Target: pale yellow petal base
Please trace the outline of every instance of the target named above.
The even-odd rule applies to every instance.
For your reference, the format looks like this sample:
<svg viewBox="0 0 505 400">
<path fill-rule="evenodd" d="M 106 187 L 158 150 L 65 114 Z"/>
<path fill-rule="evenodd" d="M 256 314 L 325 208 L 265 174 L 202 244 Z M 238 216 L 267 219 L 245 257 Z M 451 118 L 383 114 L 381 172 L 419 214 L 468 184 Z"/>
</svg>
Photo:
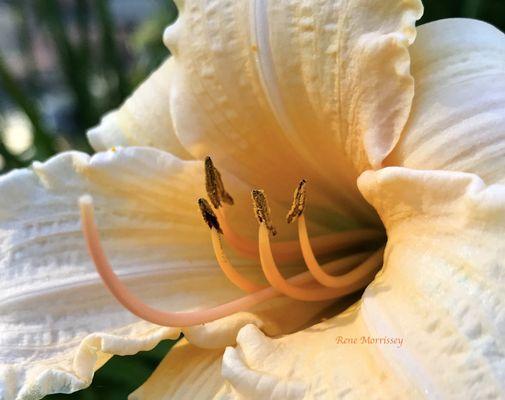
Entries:
<svg viewBox="0 0 505 400">
<path fill-rule="evenodd" d="M 268 338 L 252 325 L 239 331 L 236 348 L 227 348 L 223 358 L 223 375 L 237 393 L 245 398 L 280 399 L 347 398 L 432 399 L 496 399 L 505 397 L 505 295 L 503 291 L 505 280 L 505 187 L 500 185 L 486 186 L 476 175 L 438 171 L 417 171 L 400 168 L 388 168 L 375 172 L 367 172 L 359 180 L 360 190 L 377 210 L 384 222 L 389 237 L 383 270 L 366 290 L 361 302 L 339 316 L 300 332 L 275 339 Z"/>
</svg>

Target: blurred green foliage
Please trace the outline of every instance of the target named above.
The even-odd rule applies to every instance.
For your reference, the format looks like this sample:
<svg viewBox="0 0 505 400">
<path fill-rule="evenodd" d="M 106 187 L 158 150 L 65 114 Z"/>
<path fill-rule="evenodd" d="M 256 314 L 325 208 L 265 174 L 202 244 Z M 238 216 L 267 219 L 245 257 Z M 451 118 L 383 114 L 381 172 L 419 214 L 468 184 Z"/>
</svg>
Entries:
<svg viewBox="0 0 505 400">
<path fill-rule="evenodd" d="M 98 123 L 101 116 L 108 111 L 119 106 L 138 83 L 142 80 L 170 54 L 161 41 L 161 31 L 178 16 L 176 8 L 171 1 L 151 0 L 160 4 L 155 14 L 136 28 L 136 32 L 127 35 L 116 30 L 117 23 L 111 11 L 111 3 L 107 0 L 5 0 L 18 22 L 18 46 L 23 62 L 8 63 L 9 59 L 0 51 L 0 135 L 0 150 L 1 172 L 28 165 L 35 160 L 43 160 L 59 151 L 74 149 L 92 152 L 85 136 L 86 130 Z M 8 117 L 15 112 L 21 112 L 29 121 L 34 144 L 21 155 L 10 151 L 4 140 Z M 70 117 L 55 115 L 60 119 L 67 119 L 62 123 L 51 123 L 52 115 L 47 113 L 41 100 L 54 92 L 54 99 L 62 91 L 67 95 L 71 113 Z M 38 70 L 35 55 L 49 50 L 40 48 L 40 40 L 38 36 L 42 36 L 56 56 L 57 65 L 54 72 L 62 79 L 55 80 L 52 73 Z M 52 90 L 55 85 L 64 87 Z M 20 77 L 19 70 L 26 70 Z"/>
<path fill-rule="evenodd" d="M 453 18 L 457 17 L 474 18 L 488 22 L 499 28 L 500 30 L 505 31 L 505 0 L 423 0 L 425 11 L 423 17 L 420 21 L 420 24 L 435 20 L 446 18 Z"/>
<path fill-rule="evenodd" d="M 170 0 L 160 2 L 159 9 L 149 20 L 137 27 L 127 46 L 131 50 L 129 56 L 135 61 L 129 65 L 124 60 L 129 57 L 122 54 L 119 47 L 124 47 L 115 34 L 116 22 L 113 18 L 108 0 L 74 0 L 74 17 L 78 32 L 76 40 L 71 37 L 67 24 L 68 16 L 62 14 L 61 4 L 56 0 L 19 0 L 11 3 L 22 21 L 19 37 L 19 46 L 29 61 L 32 56 L 33 33 L 27 24 L 27 11 L 33 12 L 56 49 L 60 71 L 64 78 L 66 87 L 72 98 L 75 112 L 73 116 L 74 128 L 72 132 L 61 132 L 44 119 L 37 96 L 43 86 L 35 69 L 22 82 L 9 67 L 4 57 L 0 53 L 0 88 L 9 99 L 9 106 L 25 114 L 31 123 L 34 140 L 31 151 L 26 154 L 12 154 L 0 139 L 0 151 L 4 164 L 3 171 L 28 165 L 34 160 L 42 160 L 65 148 L 58 139 L 62 137 L 67 138 L 70 147 L 87 151 L 91 150 L 85 139 L 85 131 L 98 122 L 101 115 L 120 104 L 136 85 L 169 54 L 161 42 L 162 29 L 176 18 L 177 10 Z M 136 356 L 115 357 L 97 372 L 92 387 L 71 395 L 47 395 L 46 400 L 67 399 L 81 399 L 86 400 L 105 399 L 110 400 L 123 399 L 144 381 L 175 342 L 166 340 L 151 351 Z M 487 21 L 505 31 L 505 0 L 424 0 L 425 13 L 420 23 L 451 17 L 470 17 Z M 93 90 L 93 82 L 100 78 L 106 83 L 106 89 L 97 94 Z M 91 26 L 98 27 L 99 41 L 91 42 Z M 0 106 L 0 132 L 2 128 L 2 117 L 10 110 Z"/>
<path fill-rule="evenodd" d="M 61 394 L 46 396 L 44 400 L 125 400 L 128 394 L 132 392 L 142 384 L 150 375 L 164 356 L 177 341 L 166 340 L 162 342 L 154 349 L 149 352 L 145 352 L 132 356 L 115 356 L 104 367 L 97 371 L 93 380 L 93 385 L 86 389 L 69 395 Z"/>
</svg>

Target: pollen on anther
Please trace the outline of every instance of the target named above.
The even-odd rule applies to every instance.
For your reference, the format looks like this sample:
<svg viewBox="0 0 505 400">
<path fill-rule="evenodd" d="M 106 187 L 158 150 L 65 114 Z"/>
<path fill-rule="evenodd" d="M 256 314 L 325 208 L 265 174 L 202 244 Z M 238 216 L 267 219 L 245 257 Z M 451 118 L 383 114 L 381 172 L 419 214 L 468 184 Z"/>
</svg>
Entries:
<svg viewBox="0 0 505 400">
<path fill-rule="evenodd" d="M 275 236 L 276 234 L 276 230 L 272 224 L 271 220 L 270 211 L 266 197 L 264 191 L 258 189 L 254 189 L 251 193 L 253 201 L 255 214 L 259 223 L 264 223 L 270 232 Z"/>
<path fill-rule="evenodd" d="M 219 233 L 223 233 L 220 227 L 219 222 L 209 203 L 205 199 L 201 198 L 198 200 L 198 204 L 203 218 L 206 224 L 212 229 L 216 229 Z"/>
<path fill-rule="evenodd" d="M 234 203 L 232 196 L 225 190 L 221 175 L 220 173 L 214 165 L 211 158 L 208 155 L 205 159 L 205 178 L 206 190 L 209 198 L 212 204 L 217 210 L 220 206 L 224 203 L 231 205 L 235 204 Z"/>
<path fill-rule="evenodd" d="M 294 192 L 293 200 L 292 205 L 286 217 L 287 223 L 291 223 L 295 219 L 299 217 L 303 212 L 305 207 L 306 191 L 305 187 L 306 185 L 306 180 L 302 179 L 297 187 Z"/>
</svg>

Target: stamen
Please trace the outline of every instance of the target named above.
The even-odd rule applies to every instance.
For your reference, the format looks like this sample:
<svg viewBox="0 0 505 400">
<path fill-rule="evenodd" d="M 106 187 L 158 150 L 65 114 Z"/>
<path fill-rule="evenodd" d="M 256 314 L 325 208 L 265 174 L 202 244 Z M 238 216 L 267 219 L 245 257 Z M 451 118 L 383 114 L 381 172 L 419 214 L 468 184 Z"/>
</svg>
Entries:
<svg viewBox="0 0 505 400">
<path fill-rule="evenodd" d="M 369 275 L 375 267 L 373 263 L 364 263 L 348 273 L 344 275 L 336 277 L 332 276 L 324 271 L 318 263 L 315 256 L 309 240 L 305 218 L 303 214 L 305 203 L 305 180 L 302 180 L 295 191 L 293 203 L 292 207 L 287 217 L 287 222 L 290 223 L 294 218 L 298 219 L 298 224 L 299 240 L 304 260 L 309 270 L 317 281 L 324 286 L 335 288 L 344 288 L 353 280 L 362 278 Z M 352 231 L 348 233 L 343 231 L 342 245 L 351 245 L 356 243 L 356 240 L 361 241 L 379 238 L 374 235 L 373 231 L 366 232 Z M 359 232 L 358 237 L 355 232 Z"/>
<path fill-rule="evenodd" d="M 333 288 L 344 288 L 353 282 L 362 280 L 369 276 L 377 270 L 377 262 L 382 263 L 382 257 L 384 246 L 379 250 L 370 258 L 370 262 L 365 262 L 351 271 L 343 275 L 337 276 L 333 276 L 324 271 L 318 263 L 311 246 L 310 243 L 307 231 L 306 222 L 304 216 L 300 215 L 298 218 L 298 225 L 299 239 L 304 260 L 309 270 L 317 281 L 322 285 Z"/>
<path fill-rule="evenodd" d="M 382 257 L 382 251 L 377 251 L 357 268 L 366 268 L 361 266 L 365 264 L 372 266 L 368 275 L 349 278 L 346 285 L 338 288 L 319 287 L 317 288 L 303 288 L 292 285 L 289 281 L 282 276 L 274 260 L 270 246 L 269 231 L 264 223 L 260 223 L 259 232 L 259 246 L 261 266 L 268 281 L 274 288 L 285 295 L 298 300 L 307 301 L 321 301 L 343 296 L 349 294 L 366 286 L 372 279 L 376 271 L 380 268 Z"/>
<path fill-rule="evenodd" d="M 225 214 L 219 210 L 222 205 L 221 201 L 233 205 L 233 198 L 225 191 L 220 172 L 218 170 L 214 165 L 210 156 L 207 156 L 204 163 L 205 167 L 205 182 L 207 194 L 214 208 L 215 212 L 218 216 L 217 220 L 221 222 L 226 240 L 231 246 L 244 255 L 249 258 L 257 258 L 257 248 L 256 244 L 246 238 L 235 233 L 230 227 L 225 218 Z M 205 214 L 203 219 L 206 219 Z"/>
<path fill-rule="evenodd" d="M 211 230 L 211 235 L 214 253 L 220 267 L 227 278 L 234 284 L 245 292 L 252 293 L 267 287 L 266 285 L 257 284 L 251 281 L 240 273 L 231 263 L 228 259 L 226 255 L 222 246 L 221 238 L 218 232 L 214 230 Z"/>
<path fill-rule="evenodd" d="M 274 288 L 270 287 L 221 305 L 205 310 L 200 310 L 188 312 L 167 312 L 156 309 L 146 304 L 125 286 L 114 272 L 103 250 L 94 216 L 93 202 L 91 196 L 84 196 L 79 199 L 82 229 L 88 250 L 98 272 L 106 286 L 115 298 L 127 309 L 138 317 L 155 324 L 173 327 L 187 327 L 213 321 L 225 317 L 234 313 L 246 310 L 260 303 L 281 295 Z M 293 285 L 303 285 L 314 281 L 309 272 L 305 272 L 286 280 Z M 340 265 L 334 263 L 328 266 L 328 272 L 338 269 Z M 266 232 L 268 237 L 268 229 Z"/>
<path fill-rule="evenodd" d="M 298 217 L 303 213 L 305 205 L 306 193 L 305 189 L 306 181 L 305 179 L 302 179 L 299 184 L 294 193 L 292 206 L 287 215 L 287 222 L 288 224 L 292 222 L 292 220 Z"/>
<path fill-rule="evenodd" d="M 258 255 L 257 242 L 245 237 L 234 231 L 234 230 L 228 222 L 225 211 L 224 207 L 219 209 L 215 209 L 215 213 L 220 223 L 226 242 L 237 251 L 247 258 L 252 259 L 257 259 Z M 299 254 L 301 255 L 301 251 Z"/>
<path fill-rule="evenodd" d="M 231 263 L 227 257 L 223 249 L 219 227 L 216 217 L 209 204 L 205 199 L 199 199 L 200 208 L 204 219 L 211 229 L 211 236 L 214 253 L 220 267 L 225 275 L 231 282 L 244 291 L 251 293 L 265 288 L 266 286 L 257 284 L 242 275 Z M 360 269 L 358 267 L 357 272 L 354 270 L 350 274 L 351 278 L 355 275 L 360 276 L 359 273 Z M 320 266 L 316 262 L 317 266 L 322 273 L 328 276 Z M 339 277 L 340 281 L 346 282 L 347 278 Z M 343 236 L 342 238 L 344 242 L 347 238 Z M 336 287 L 342 287 L 342 283 L 341 283 Z M 301 218 L 305 221 L 302 215 Z M 329 286 L 334 287 L 331 285 L 324 285 Z"/>
<path fill-rule="evenodd" d="M 345 295 L 350 293 L 360 288 L 369 283 L 382 261 L 382 249 L 375 253 L 367 260 L 358 267 L 357 271 L 352 271 L 340 277 L 338 287 L 302 288 L 290 285 L 280 272 L 273 258 L 270 242 L 269 234 L 269 230 L 263 219 L 258 216 L 258 220 L 260 224 L 259 231 L 259 245 L 260 259 L 263 271 L 269 283 L 275 288 L 284 294 L 299 300 L 308 301 L 319 301 Z M 295 192 L 293 204 L 287 218 L 289 223 L 294 218 L 302 219 L 304 221 L 303 213 L 305 201 L 305 187 L 306 181 L 302 180 Z M 260 206 L 264 209 L 268 208 L 266 198 L 264 195 L 260 198 L 261 202 Z"/>
<path fill-rule="evenodd" d="M 338 250 L 354 246 L 360 244 L 381 239 L 384 235 L 381 231 L 370 229 L 358 229 L 348 231 L 331 233 L 312 238 L 311 241 L 314 251 L 321 256 L 329 254 Z M 225 207 L 214 210 L 227 243 L 237 251 L 247 258 L 256 259 L 259 257 L 258 243 L 235 232 L 227 220 Z M 298 240 L 288 240 L 286 241 L 272 243 L 272 249 L 276 259 L 283 262 L 294 261 L 302 259 L 302 254 Z"/>
<path fill-rule="evenodd" d="M 214 165 L 210 157 L 206 157 L 205 162 L 206 188 L 208 196 L 214 207 L 215 220 L 219 227 L 223 231 L 226 242 L 245 257 L 251 259 L 257 259 L 259 255 L 257 242 L 235 232 L 227 220 L 225 209 L 222 205 L 221 201 L 229 204 L 233 204 L 233 200 L 229 194 L 225 191 L 222 181 L 220 173 Z M 374 230 L 357 230 L 344 233 L 334 233 L 320 236 L 312 239 L 312 244 L 317 254 L 324 255 L 332 252 L 346 246 L 350 246 L 363 241 L 372 240 L 382 236 L 381 232 Z M 273 251 L 277 259 L 283 261 L 293 261 L 301 259 L 302 255 L 299 244 L 297 240 L 289 240 L 291 241 L 277 242 L 272 245 Z M 288 215 L 289 222 L 294 218 L 302 213 L 305 200 L 305 179 L 300 184 L 298 189 L 295 193 L 292 209 Z M 289 215 L 293 215 L 290 221 Z"/>
<path fill-rule="evenodd" d="M 266 288 L 266 286 L 257 284 L 251 281 L 240 273 L 230 262 L 227 257 L 222 246 L 221 237 L 222 232 L 217 221 L 217 219 L 209 204 L 205 199 L 201 198 L 198 201 L 204 221 L 208 224 L 211 230 L 211 237 L 215 256 L 221 269 L 225 275 L 231 282 L 244 291 L 251 293 Z"/>
<path fill-rule="evenodd" d="M 234 203 L 233 199 L 229 193 L 225 190 L 220 173 L 214 165 L 211 158 L 208 155 L 205 159 L 205 168 L 206 188 L 208 196 L 213 206 L 217 209 L 224 203 L 231 205 L 235 204 Z"/>
<path fill-rule="evenodd" d="M 205 199 L 201 198 L 198 201 L 198 203 L 202 216 L 204 220 L 211 230 L 215 230 L 220 233 L 222 234 L 223 233 L 219 224 L 219 222 L 215 214 L 209 204 Z"/>
<path fill-rule="evenodd" d="M 272 235 L 276 235 L 276 231 L 271 222 L 270 211 L 265 194 L 263 190 L 255 189 L 251 191 L 253 201 L 255 214 L 260 224 L 264 224 L 268 230 Z"/>
</svg>

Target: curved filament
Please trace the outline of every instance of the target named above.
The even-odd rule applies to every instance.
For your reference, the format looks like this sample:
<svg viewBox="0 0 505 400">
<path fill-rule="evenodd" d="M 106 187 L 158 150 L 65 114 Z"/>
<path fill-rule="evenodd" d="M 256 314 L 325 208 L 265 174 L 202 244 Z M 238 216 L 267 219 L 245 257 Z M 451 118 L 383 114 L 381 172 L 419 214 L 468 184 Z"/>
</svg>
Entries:
<svg viewBox="0 0 505 400">
<path fill-rule="evenodd" d="M 312 245 L 316 252 L 321 255 L 325 255 L 341 249 L 349 247 L 369 241 L 373 241 L 381 238 L 385 235 L 380 231 L 371 229 L 357 229 L 352 231 L 338 232 L 319 236 L 312 239 Z M 214 209 L 218 219 L 226 241 L 229 245 L 246 257 L 252 259 L 257 259 L 259 256 L 258 243 L 235 232 L 228 222 L 224 210 L 222 209 Z M 288 241 L 273 243 L 271 247 L 276 259 L 285 262 L 298 260 L 302 258 L 302 254 L 298 240 L 288 240 Z"/>
<path fill-rule="evenodd" d="M 127 309 L 138 317 L 157 325 L 173 327 L 184 327 L 196 325 L 213 321 L 241 311 L 249 309 L 253 306 L 281 295 L 278 291 L 271 287 L 266 288 L 224 304 L 209 309 L 186 312 L 167 312 L 156 309 L 146 304 L 126 287 L 114 272 L 103 250 L 95 220 L 92 200 L 90 196 L 83 196 L 79 201 L 82 229 L 88 250 L 98 272 L 107 288 L 118 301 Z M 309 272 L 304 272 L 287 280 L 292 285 L 305 285 L 314 281 Z M 328 264 L 328 273 L 337 270 L 341 267 L 336 263 Z"/>
<path fill-rule="evenodd" d="M 318 263 L 310 243 L 307 231 L 306 222 L 303 214 L 298 217 L 298 229 L 301 248 L 304 260 L 310 272 L 319 283 L 327 287 L 344 289 L 355 282 L 362 281 L 367 278 L 377 270 L 377 265 L 382 263 L 383 248 L 377 251 L 367 260 L 359 265 L 359 266 L 344 274 L 339 276 L 333 276 L 327 273 Z"/>
<path fill-rule="evenodd" d="M 94 212 L 91 198 L 80 199 L 80 205 L 82 227 L 89 253 L 95 264 L 97 270 L 106 286 L 118 301 L 132 313 L 145 320 L 162 326 L 181 327 L 190 326 L 212 321 L 249 308 L 264 301 L 280 295 L 275 290 L 269 288 L 221 305 L 205 310 L 186 312 L 169 312 L 158 310 L 146 304 L 131 292 L 120 280 L 113 270 L 102 248 L 94 217 Z"/>
<path fill-rule="evenodd" d="M 225 275 L 231 282 L 244 291 L 250 293 L 266 288 L 267 286 L 254 283 L 245 277 L 238 271 L 235 268 L 230 262 L 227 257 L 222 246 L 220 233 L 215 229 L 211 227 L 211 235 L 213 248 L 214 250 L 215 256 L 221 269 Z"/>
<path fill-rule="evenodd" d="M 340 288 L 318 287 L 307 288 L 294 286 L 286 279 L 281 274 L 274 260 L 270 244 L 269 231 L 265 224 L 261 223 L 259 229 L 259 248 L 261 265 L 264 273 L 269 283 L 277 290 L 285 295 L 298 300 L 307 301 L 321 301 L 343 296 L 351 293 L 367 285 L 381 265 L 381 259 L 376 255 L 379 251 L 375 253 L 363 263 L 369 263 L 374 266 L 373 270 L 366 276 L 355 279 L 349 279 L 346 285 Z"/>
<path fill-rule="evenodd" d="M 258 255 L 257 243 L 250 239 L 235 232 L 228 222 L 223 209 L 221 208 L 214 208 L 213 210 L 218 218 L 219 224 L 223 232 L 226 242 L 237 251 L 247 258 L 253 259 L 257 259 Z"/>
</svg>

